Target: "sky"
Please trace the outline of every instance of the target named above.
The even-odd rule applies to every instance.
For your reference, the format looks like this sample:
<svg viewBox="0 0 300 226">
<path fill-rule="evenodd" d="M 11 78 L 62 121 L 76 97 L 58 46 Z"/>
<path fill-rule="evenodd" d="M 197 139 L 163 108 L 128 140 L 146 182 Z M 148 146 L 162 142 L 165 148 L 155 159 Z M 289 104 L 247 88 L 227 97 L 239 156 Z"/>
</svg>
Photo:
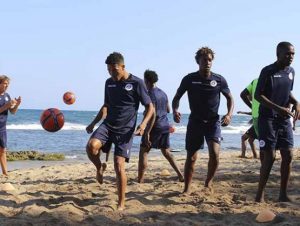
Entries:
<svg viewBox="0 0 300 226">
<path fill-rule="evenodd" d="M 296 74 L 300 67 L 300 59 L 297 54 L 300 47 L 300 32 L 298 24 L 300 20 L 300 1 L 258 0 L 249 1 L 233 0 L 213 0 L 209 1 L 195 0 L 127 0 L 104 1 L 100 0 L 0 0 L 0 74 L 8 75 L 11 79 L 8 93 L 13 97 L 22 96 L 21 109 L 43 109 L 54 107 L 64 110 L 99 110 L 104 100 L 104 83 L 109 76 L 104 61 L 111 52 L 121 52 L 124 56 L 127 71 L 141 78 L 146 69 L 155 70 L 159 76 L 157 86 L 166 92 L 171 102 L 183 77 L 189 73 L 199 69 L 194 60 L 195 52 L 204 45 L 214 50 L 215 54 L 212 71 L 225 77 L 235 101 L 235 111 L 248 110 L 240 98 L 240 93 L 254 78 L 258 77 L 262 68 L 276 61 L 276 45 L 281 41 L 290 41 L 295 47 L 295 58 L 292 65 L 296 72 L 293 95 L 300 100 L 300 77 Z M 72 105 L 63 104 L 62 97 L 65 91 L 73 91 L 76 96 L 76 102 Z M 189 113 L 187 94 L 181 98 L 179 112 Z M 226 114 L 226 99 L 221 97 L 220 114 Z"/>
</svg>

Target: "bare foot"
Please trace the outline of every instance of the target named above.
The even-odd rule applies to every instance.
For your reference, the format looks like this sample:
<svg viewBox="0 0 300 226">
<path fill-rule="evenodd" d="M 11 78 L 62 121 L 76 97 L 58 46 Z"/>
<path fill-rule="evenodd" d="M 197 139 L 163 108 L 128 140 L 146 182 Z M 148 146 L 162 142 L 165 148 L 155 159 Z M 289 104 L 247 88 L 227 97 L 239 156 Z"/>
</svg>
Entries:
<svg viewBox="0 0 300 226">
<path fill-rule="evenodd" d="M 107 164 L 106 163 L 102 163 L 101 165 L 101 169 L 100 167 L 99 171 L 97 171 L 96 176 L 96 180 L 100 183 L 98 184 L 103 184 L 103 175 L 107 167 Z"/>
<path fill-rule="evenodd" d="M 181 175 L 178 176 L 179 182 L 184 182 L 184 177 Z"/>
<path fill-rule="evenodd" d="M 7 178 L 9 175 L 7 173 L 3 173 L 3 176 Z"/>
<path fill-rule="evenodd" d="M 125 208 L 124 204 L 122 205 L 119 204 L 117 207 L 117 211 L 123 211 Z"/>
<path fill-rule="evenodd" d="M 280 195 L 278 201 L 281 202 L 292 202 L 292 200 L 286 195 Z"/>
</svg>

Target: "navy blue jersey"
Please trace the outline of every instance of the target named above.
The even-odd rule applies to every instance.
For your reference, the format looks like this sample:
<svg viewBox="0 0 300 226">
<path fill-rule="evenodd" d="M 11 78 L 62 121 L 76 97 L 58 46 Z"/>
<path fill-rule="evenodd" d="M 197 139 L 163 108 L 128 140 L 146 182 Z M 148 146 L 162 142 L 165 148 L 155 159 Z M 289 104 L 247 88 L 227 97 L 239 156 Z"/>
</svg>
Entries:
<svg viewBox="0 0 300 226">
<path fill-rule="evenodd" d="M 165 92 L 160 89 L 156 87 L 149 90 L 149 95 L 153 104 L 155 108 L 156 114 L 156 119 L 154 124 L 152 130 L 159 131 L 165 133 L 169 132 L 169 124 L 167 116 L 168 112 L 167 113 L 168 105 L 168 98 Z"/>
<path fill-rule="evenodd" d="M 112 78 L 107 79 L 105 85 L 105 104 L 108 109 L 107 116 L 104 122 L 107 126 L 112 132 L 120 133 L 124 133 L 129 131 L 133 129 L 136 125 L 137 113 L 139 106 L 140 101 L 143 105 L 147 105 L 151 103 L 151 101 L 144 83 L 141 79 L 131 74 L 130 74 L 127 80 L 114 81 Z"/>
<path fill-rule="evenodd" d="M 195 72 L 189 74 L 183 78 L 177 92 L 180 98 L 187 90 L 190 109 L 191 110 L 190 119 L 199 120 L 208 120 L 213 119 L 219 116 L 218 111 L 220 103 L 220 93 L 230 93 L 227 83 L 224 77 L 215 73 L 211 72 L 211 77 L 207 78 L 200 76 L 199 72 Z"/>
<path fill-rule="evenodd" d="M 6 125 L 8 114 L 8 110 L 6 110 L 0 113 L 0 131 L 5 131 L 6 129 Z M 4 106 L 5 104 L 11 100 L 10 95 L 7 93 L 2 94 L 4 95 L 0 95 L 0 107 Z"/>
<path fill-rule="evenodd" d="M 277 105 L 284 107 L 289 107 L 289 98 L 291 91 L 293 88 L 294 79 L 295 73 L 293 67 L 287 67 L 281 71 L 276 64 L 276 62 L 262 69 L 261 73 L 259 77 L 256 92 L 257 95 L 263 95 L 267 97 L 271 101 Z M 259 114 L 266 117 L 273 117 L 277 112 L 263 105 L 260 105 Z"/>
</svg>

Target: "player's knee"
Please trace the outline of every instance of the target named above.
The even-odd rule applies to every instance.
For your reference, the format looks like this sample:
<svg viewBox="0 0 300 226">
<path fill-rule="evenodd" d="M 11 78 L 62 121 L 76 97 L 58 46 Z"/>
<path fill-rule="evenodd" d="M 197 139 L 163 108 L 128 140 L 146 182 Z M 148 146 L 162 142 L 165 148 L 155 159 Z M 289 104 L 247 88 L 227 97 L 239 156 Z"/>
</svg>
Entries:
<svg viewBox="0 0 300 226">
<path fill-rule="evenodd" d="M 124 159 L 123 157 L 115 156 L 114 160 L 114 164 L 115 170 L 117 173 L 123 171 L 124 169 Z"/>
<path fill-rule="evenodd" d="M 87 148 L 86 149 L 89 154 L 96 155 L 99 153 L 99 150 L 101 146 L 101 142 L 98 140 L 93 139 L 89 140 L 89 141 L 87 145 Z"/>
</svg>

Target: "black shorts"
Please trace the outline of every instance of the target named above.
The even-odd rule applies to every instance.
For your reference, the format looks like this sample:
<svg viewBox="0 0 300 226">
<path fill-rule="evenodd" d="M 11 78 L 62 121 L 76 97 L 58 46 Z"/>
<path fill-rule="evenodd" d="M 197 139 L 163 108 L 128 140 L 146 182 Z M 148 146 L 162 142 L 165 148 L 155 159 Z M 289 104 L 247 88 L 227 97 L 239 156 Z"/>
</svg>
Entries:
<svg viewBox="0 0 300 226">
<path fill-rule="evenodd" d="M 151 148 L 162 149 L 168 149 L 170 146 L 170 141 L 169 136 L 170 138 L 170 133 L 164 133 L 155 131 L 151 131 L 150 134 L 150 136 Z M 144 136 L 143 136 L 141 140 L 141 146 L 144 147 L 146 146 Z"/>
<path fill-rule="evenodd" d="M 116 133 L 110 131 L 106 125 L 103 122 L 91 136 L 91 138 L 95 138 L 101 141 L 103 147 L 102 151 L 106 153 L 109 151 L 112 144 L 113 143 L 115 147 L 114 154 L 114 155 L 124 157 L 128 163 L 129 161 L 131 148 L 132 146 L 133 138 L 134 128 L 130 131 L 124 134 L 120 134 Z"/>
<path fill-rule="evenodd" d="M 2 148 L 6 148 L 7 146 L 7 132 L 6 131 L 2 131 L 1 133 L 0 131 L 0 147 Z"/>
<path fill-rule="evenodd" d="M 293 134 L 292 125 L 290 119 L 286 119 L 278 117 L 270 118 L 265 118 L 260 116 L 259 119 L 258 123 L 259 131 L 259 138 L 260 150 L 275 150 L 282 149 L 293 148 L 294 143 L 293 138 Z"/>
<path fill-rule="evenodd" d="M 186 141 L 186 150 L 189 152 L 193 153 L 200 149 L 204 149 L 204 137 L 206 141 L 207 142 L 211 140 L 215 141 L 216 143 L 220 143 L 221 141 L 221 134 L 220 121 L 218 120 L 214 120 L 206 122 L 205 121 L 201 122 L 195 121 L 190 119 L 187 126 Z"/>
<path fill-rule="evenodd" d="M 245 133 L 250 137 L 254 139 L 258 139 L 258 138 L 255 131 L 254 126 L 251 126 Z"/>
</svg>

